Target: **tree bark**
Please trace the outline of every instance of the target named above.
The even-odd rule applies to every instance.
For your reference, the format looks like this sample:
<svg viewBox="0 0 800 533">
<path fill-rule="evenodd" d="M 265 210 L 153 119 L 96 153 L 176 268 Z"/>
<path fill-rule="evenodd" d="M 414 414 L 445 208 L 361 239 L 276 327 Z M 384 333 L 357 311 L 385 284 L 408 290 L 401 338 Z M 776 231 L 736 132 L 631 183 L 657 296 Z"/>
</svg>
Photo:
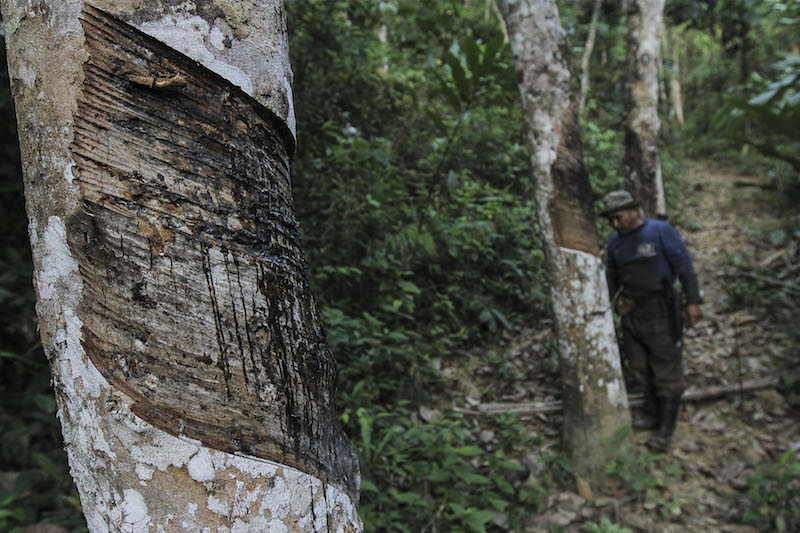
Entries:
<svg viewBox="0 0 800 533">
<path fill-rule="evenodd" d="M 266 531 L 270 530 L 355 531 L 362 528 L 356 513 L 359 479 L 356 457 L 338 425 L 335 408 L 336 366 L 327 344 L 307 279 L 291 197 L 288 164 L 294 150 L 294 123 L 283 4 L 280 0 L 175 2 L 166 0 L 28 2 L 23 0 L 2 0 L 13 94 L 16 102 L 41 338 L 49 360 L 68 457 L 90 531 Z"/>
<path fill-rule="evenodd" d="M 624 99 L 626 114 L 625 141 L 625 186 L 641 204 L 646 216 L 666 218 L 666 206 L 658 147 L 660 123 L 658 115 L 658 63 L 664 4 L 664 0 L 627 0 L 627 28 L 626 69 Z"/>
<path fill-rule="evenodd" d="M 603 266 L 599 253 L 591 189 L 583 160 L 578 122 L 576 89 L 567 62 L 568 45 L 555 3 L 551 0 L 506 0 L 501 5 L 509 36 L 528 134 L 528 146 L 532 164 L 539 223 L 545 245 L 546 263 L 551 283 L 551 297 L 557 332 L 564 403 L 564 442 L 578 474 L 592 476 L 601 472 L 614 453 L 608 443 L 630 422 L 630 418 Z"/>
<path fill-rule="evenodd" d="M 581 62 L 581 83 L 580 90 L 579 113 L 583 112 L 588 96 L 590 81 L 590 62 L 596 40 L 597 26 L 600 12 L 602 4 L 602 0 L 594 0 L 588 36 L 585 45 Z"/>
</svg>

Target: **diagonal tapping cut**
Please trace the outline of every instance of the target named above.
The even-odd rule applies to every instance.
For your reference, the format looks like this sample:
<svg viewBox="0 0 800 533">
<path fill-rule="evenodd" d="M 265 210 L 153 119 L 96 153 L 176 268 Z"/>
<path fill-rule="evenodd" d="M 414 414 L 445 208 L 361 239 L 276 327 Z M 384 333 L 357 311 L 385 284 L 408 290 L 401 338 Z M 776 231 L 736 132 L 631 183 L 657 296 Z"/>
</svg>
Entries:
<svg viewBox="0 0 800 533">
<path fill-rule="evenodd" d="M 291 196 L 289 163 L 295 140 L 283 121 L 235 86 L 185 56 L 98 9 L 86 7 L 82 19 L 89 59 L 84 65 L 85 80 L 71 149 L 75 165 L 72 171 L 81 193 L 82 210 L 70 219 L 69 246 L 79 265 L 85 295 L 79 311 L 83 326 L 83 345 L 96 367 L 114 385 L 134 399 L 132 410 L 142 419 L 174 435 L 183 435 L 222 451 L 245 454 L 284 464 L 344 487 L 353 496 L 357 495 L 356 458 L 338 425 L 334 402 L 337 372 L 308 282 Z"/>
</svg>

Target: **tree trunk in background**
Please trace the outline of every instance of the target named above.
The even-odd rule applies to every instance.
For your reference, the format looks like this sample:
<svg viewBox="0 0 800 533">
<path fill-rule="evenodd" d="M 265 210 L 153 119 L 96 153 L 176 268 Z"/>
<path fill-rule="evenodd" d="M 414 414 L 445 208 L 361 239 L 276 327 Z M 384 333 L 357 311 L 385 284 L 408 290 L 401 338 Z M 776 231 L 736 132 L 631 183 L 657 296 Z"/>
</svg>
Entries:
<svg viewBox="0 0 800 533">
<path fill-rule="evenodd" d="M 268 531 L 272 530 L 355 531 L 361 528 L 356 512 L 359 478 L 356 458 L 337 423 L 335 408 L 336 365 L 326 342 L 306 275 L 291 198 L 288 163 L 294 149 L 294 124 L 284 10 L 282 1 L 199 2 L 97 0 L 92 8 L 78 0 L 30 3 L 24 0 L 2 0 L 10 73 L 17 112 L 41 336 L 51 367 L 68 458 L 90 531 Z"/>
<path fill-rule="evenodd" d="M 658 139 L 660 124 L 658 113 L 658 70 L 660 39 L 665 0 L 627 0 L 627 44 L 624 101 L 626 113 L 625 142 L 625 186 L 640 202 L 647 217 L 666 217 L 666 207 L 658 148 Z"/>
<path fill-rule="evenodd" d="M 725 4 L 724 9 L 720 9 L 720 21 L 723 50 L 727 58 L 733 60 L 738 58 L 739 64 L 740 82 L 745 83 L 750 76 L 749 53 L 753 43 L 749 37 L 750 27 L 750 20 L 753 15 L 752 2 L 736 0 Z"/>
<path fill-rule="evenodd" d="M 509 36 L 528 134 L 528 144 L 532 165 L 539 219 L 551 283 L 551 295 L 558 339 L 564 406 L 564 441 L 578 474 L 592 476 L 601 472 L 613 455 L 613 450 L 609 443 L 622 429 L 631 424 L 603 266 L 598 245 L 591 187 L 583 161 L 577 110 L 577 96 L 565 53 L 569 50 L 555 3 L 551 0 L 505 0 L 501 5 Z"/>
<path fill-rule="evenodd" d="M 675 37 L 676 29 L 671 29 L 665 26 L 663 37 L 662 45 L 664 57 L 669 57 L 670 61 L 670 68 L 668 69 L 669 91 L 672 115 L 678 127 L 683 127 L 684 122 L 681 76 L 679 42 Z"/>
<path fill-rule="evenodd" d="M 503 16 L 497 2 L 502 0 L 489 0 L 490 3 L 494 12 L 501 24 L 500 24 L 504 37 L 504 42 L 507 43 L 509 42 L 509 37 L 507 29 L 503 19 Z"/>
<path fill-rule="evenodd" d="M 580 90 L 579 113 L 583 112 L 588 96 L 590 81 L 590 62 L 596 39 L 597 27 L 600 11 L 602 4 L 602 0 L 593 0 L 593 6 L 589 31 L 581 62 L 581 83 Z"/>
</svg>

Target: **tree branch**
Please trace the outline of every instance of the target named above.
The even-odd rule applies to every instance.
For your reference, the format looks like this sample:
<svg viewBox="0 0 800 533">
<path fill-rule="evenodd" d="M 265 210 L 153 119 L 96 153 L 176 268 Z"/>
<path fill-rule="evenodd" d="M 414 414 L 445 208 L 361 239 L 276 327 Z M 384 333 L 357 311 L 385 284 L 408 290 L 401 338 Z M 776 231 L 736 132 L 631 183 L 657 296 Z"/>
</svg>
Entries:
<svg viewBox="0 0 800 533">
<path fill-rule="evenodd" d="M 682 397 L 682 401 L 703 401 L 716 399 L 740 392 L 750 392 L 777 387 L 781 380 L 779 376 L 769 376 L 764 378 L 753 379 L 740 384 L 714 386 L 702 389 L 689 389 Z M 501 414 L 509 412 L 516 414 L 532 414 L 560 412 L 562 408 L 562 401 L 545 402 L 493 403 L 479 404 L 477 410 L 473 410 L 455 407 L 453 411 L 464 414 L 480 415 Z M 645 397 L 640 393 L 628 395 L 629 405 L 633 407 L 642 405 Z"/>
</svg>

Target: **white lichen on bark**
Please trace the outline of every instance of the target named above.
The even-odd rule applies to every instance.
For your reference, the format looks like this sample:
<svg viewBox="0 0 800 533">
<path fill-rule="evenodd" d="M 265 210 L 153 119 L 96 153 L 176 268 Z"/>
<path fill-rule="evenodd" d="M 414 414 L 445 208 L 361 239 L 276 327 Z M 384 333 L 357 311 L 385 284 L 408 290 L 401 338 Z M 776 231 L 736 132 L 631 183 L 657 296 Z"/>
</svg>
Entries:
<svg viewBox="0 0 800 533">
<path fill-rule="evenodd" d="M 213 532 L 278 531 L 359 531 L 361 527 L 353 501 L 343 489 L 301 471 L 264 460 L 210 449 L 191 439 L 172 436 L 135 416 L 129 409 L 134 400 L 109 384 L 85 353 L 80 315 L 84 292 L 79 264 L 67 243 L 68 220 L 82 208 L 70 146 L 74 139 L 74 122 L 83 82 L 83 64 L 87 58 L 79 16 L 85 4 L 81 1 L 48 1 L 2 0 L 2 9 L 21 147 L 40 327 L 44 349 L 51 363 L 58 410 L 72 474 L 79 492 L 90 532 L 208 531 Z M 199 62 L 208 61 L 219 74 L 237 72 L 240 85 L 294 127 L 282 3 L 276 2 L 212 2 L 221 15 L 211 21 L 197 22 L 192 28 L 204 34 L 202 38 L 184 41 Z M 153 21 L 160 20 L 173 29 L 197 14 L 216 12 L 193 3 L 131 1 L 94 3 L 166 39 L 170 31 L 159 32 Z M 222 68 L 225 63 L 238 70 Z"/>
<path fill-rule="evenodd" d="M 583 331 L 582 337 L 559 338 L 559 345 L 568 360 L 585 365 L 577 371 L 583 376 L 582 383 L 596 378 L 596 386 L 591 389 L 604 395 L 602 400 L 621 410 L 628 408 L 627 395 L 625 389 L 605 276 L 601 258 L 585 252 L 562 249 L 560 267 L 562 272 L 575 272 L 564 279 L 566 287 L 560 285 L 553 293 L 553 307 L 557 323 L 569 331 Z M 587 398 L 589 403 L 594 402 L 596 398 Z"/>
</svg>

